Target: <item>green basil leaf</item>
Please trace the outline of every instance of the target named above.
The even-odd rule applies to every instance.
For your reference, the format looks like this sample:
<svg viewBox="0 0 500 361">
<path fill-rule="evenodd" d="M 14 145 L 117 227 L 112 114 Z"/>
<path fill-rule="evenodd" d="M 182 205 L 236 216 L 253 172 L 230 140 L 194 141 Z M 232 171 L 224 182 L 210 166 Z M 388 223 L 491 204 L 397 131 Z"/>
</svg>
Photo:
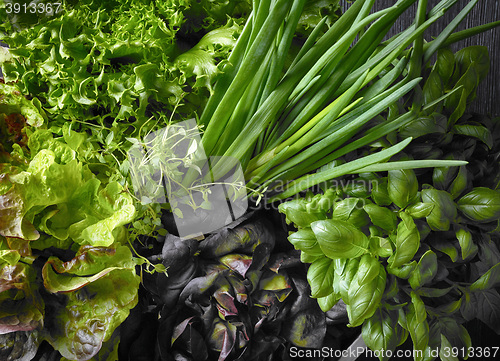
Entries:
<svg viewBox="0 0 500 361">
<path fill-rule="evenodd" d="M 440 97 L 444 94 L 444 84 L 440 77 L 438 68 L 436 63 L 433 67 L 423 87 L 423 92 L 424 104 L 429 104 Z M 432 107 L 429 111 L 433 111 L 438 105 Z"/>
<path fill-rule="evenodd" d="M 403 279 L 407 279 L 409 278 L 411 274 L 417 268 L 417 264 L 416 260 L 406 264 L 401 266 L 402 267 L 395 267 L 387 266 L 387 272 L 399 278 Z"/>
<path fill-rule="evenodd" d="M 435 312 L 442 315 L 447 316 L 451 315 L 459 310 L 462 302 L 462 298 L 459 299 L 439 306 L 435 308 Z"/>
<path fill-rule="evenodd" d="M 477 280 L 470 286 L 470 291 L 484 290 L 492 288 L 496 286 L 500 281 L 500 263 L 492 267 Z"/>
<path fill-rule="evenodd" d="M 310 255 L 315 256 L 322 256 L 323 252 L 320 247 L 312 230 L 307 228 L 303 228 L 289 235 L 288 239 L 296 249 L 303 251 Z"/>
<path fill-rule="evenodd" d="M 431 212 L 434 207 L 434 205 L 430 203 L 418 202 L 407 208 L 406 211 L 412 218 L 417 219 L 427 217 Z"/>
<path fill-rule="evenodd" d="M 401 128 L 399 132 L 399 135 L 404 138 L 407 137 L 417 138 L 423 136 L 427 134 L 437 133 L 444 134 L 447 130 L 447 119 L 443 114 L 434 113 L 429 116 L 420 116 L 416 119 L 410 122 L 406 125 Z M 429 109 L 437 108 L 434 106 Z"/>
<path fill-rule="evenodd" d="M 447 351 L 451 351 L 451 347 L 459 350 L 468 349 L 471 345 L 471 340 L 470 336 L 467 331 L 463 326 L 458 323 L 456 318 L 444 316 L 437 318 L 437 327 L 441 334 L 445 336 L 449 344 L 450 349 Z M 453 353 L 451 352 L 447 352 L 446 354 Z M 443 347 L 443 345 L 440 346 Z"/>
<path fill-rule="evenodd" d="M 322 297 L 326 296 L 333 292 L 334 263 L 331 259 L 324 257 L 314 261 L 310 266 L 307 273 L 307 279 L 309 284 L 311 288 L 311 297 L 315 298 Z"/>
<path fill-rule="evenodd" d="M 324 255 L 319 256 L 311 255 L 303 251 L 301 251 L 300 259 L 302 263 L 312 263 L 316 260 L 324 257 Z"/>
<path fill-rule="evenodd" d="M 478 255 L 482 265 L 483 263 L 486 270 L 490 268 L 500 262 L 500 252 L 499 247 L 495 241 L 494 241 L 490 235 L 486 234 L 482 234 L 482 236 L 479 242 L 479 251 Z"/>
<path fill-rule="evenodd" d="M 461 256 L 463 260 L 469 259 L 476 255 L 478 251 L 478 247 L 473 241 L 471 232 L 465 228 L 460 227 L 456 232 L 456 236 L 459 242 L 461 250 Z"/>
<path fill-rule="evenodd" d="M 348 183 L 342 190 L 348 197 L 363 198 L 368 198 L 370 195 L 370 191 L 372 184 L 372 182 L 367 182 L 363 180 L 360 181 L 356 181 Z"/>
<path fill-rule="evenodd" d="M 336 274 L 341 275 L 342 275 L 347 265 L 348 261 L 348 259 L 346 258 L 337 258 L 333 260 L 334 262 L 335 270 Z"/>
<path fill-rule="evenodd" d="M 476 138 L 484 143 L 491 149 L 493 146 L 493 140 L 492 135 L 488 128 L 481 125 L 465 124 L 456 124 L 452 129 L 455 134 L 458 134 Z"/>
<path fill-rule="evenodd" d="M 422 190 L 422 201 L 426 203 L 432 203 L 434 206 L 431 212 L 426 218 L 428 224 L 433 231 L 446 231 L 450 228 L 450 223 L 454 221 L 457 216 L 457 211 L 456 206 L 450 194 L 444 191 L 430 188 Z"/>
<path fill-rule="evenodd" d="M 428 356 L 423 360 L 427 361 L 434 360 L 438 356 L 439 348 L 441 344 L 441 327 L 435 318 L 428 321 L 429 327 L 429 340 L 425 355 Z"/>
<path fill-rule="evenodd" d="M 449 124 L 454 124 L 463 114 L 466 108 L 468 102 L 472 101 L 476 96 L 476 90 L 479 83 L 486 73 L 489 68 L 489 57 L 486 47 L 469 47 L 461 50 L 455 54 L 456 66 L 451 80 L 456 82 L 454 89 L 461 87 L 463 91 L 453 94 L 445 100 L 445 108 L 452 113 L 449 118 Z"/>
<path fill-rule="evenodd" d="M 386 238 L 376 236 L 372 236 L 369 238 L 370 246 L 370 250 L 373 254 L 378 256 L 381 257 L 390 257 L 393 253 L 391 242 Z"/>
<path fill-rule="evenodd" d="M 330 258 L 353 258 L 358 257 L 367 252 L 368 244 L 369 242 L 367 236 L 352 224 L 345 221 L 329 219 L 330 220 L 322 220 L 311 223 L 311 228 L 314 233 L 321 248 L 325 255 Z"/>
<path fill-rule="evenodd" d="M 328 295 L 323 297 L 321 297 L 317 298 L 317 301 L 322 311 L 325 312 L 329 311 L 332 307 L 336 305 L 340 299 L 340 296 L 338 295 L 334 292 L 333 292 Z"/>
<path fill-rule="evenodd" d="M 358 269 L 359 264 L 359 260 L 360 259 L 357 258 L 348 260 L 348 262 L 344 272 L 339 276 L 339 280 L 338 285 L 341 296 L 343 300 L 346 304 L 349 304 L 349 289 L 356 274 Z"/>
<path fill-rule="evenodd" d="M 468 184 L 468 175 L 469 173 L 466 167 L 467 166 L 461 166 L 460 165 L 458 174 L 452 182 L 449 188 L 449 192 L 451 195 L 453 199 L 455 199 L 461 195 L 467 188 Z"/>
<path fill-rule="evenodd" d="M 373 280 L 379 273 L 380 264 L 378 260 L 369 254 L 364 254 L 360 259 L 357 274 L 357 280 L 360 285 L 367 283 Z"/>
<path fill-rule="evenodd" d="M 395 229 L 397 222 L 397 218 L 394 212 L 387 208 L 379 206 L 372 203 L 363 205 L 363 209 L 365 210 L 373 224 L 387 231 L 391 231 Z"/>
<path fill-rule="evenodd" d="M 349 326 L 353 327 L 361 325 L 365 319 L 370 318 L 375 312 L 381 301 L 385 289 L 386 281 L 386 272 L 383 266 L 378 264 L 379 271 L 376 277 L 369 282 L 362 284 L 359 281 L 365 277 L 359 273 L 359 269 L 349 287 L 348 294 L 347 310 L 350 323 Z"/>
<path fill-rule="evenodd" d="M 489 53 L 487 47 L 483 46 L 469 46 L 458 51 L 454 54 L 456 65 L 456 73 L 460 74 L 465 72 L 467 70 L 472 66 L 473 66 L 478 76 L 479 81 L 483 80 L 488 73 L 490 66 L 490 62 Z"/>
<path fill-rule="evenodd" d="M 457 121 L 464 113 L 467 107 L 467 100 L 470 93 L 473 89 L 474 76 L 473 71 L 472 71 L 465 74 L 461 80 L 452 90 L 454 90 L 461 86 L 464 87 L 449 96 L 445 101 L 445 109 L 452 113 L 448 118 L 448 125 L 454 125 Z"/>
<path fill-rule="evenodd" d="M 377 205 L 382 206 L 386 206 L 392 204 L 392 200 L 389 196 L 388 189 L 388 184 L 387 177 L 385 177 L 376 182 L 375 185 L 372 190 L 371 196 L 373 200 Z"/>
<path fill-rule="evenodd" d="M 441 343 L 439 349 L 439 356 L 442 361 L 459 361 L 458 357 L 457 356 L 453 356 L 453 354 L 451 351 L 453 348 L 452 344 L 450 343 L 444 334 L 440 334 L 441 339 Z"/>
<path fill-rule="evenodd" d="M 433 171 L 433 184 L 436 189 L 443 190 L 447 190 L 457 175 L 459 171 L 459 167 L 436 167 Z M 454 154 L 448 154 L 442 159 L 447 160 L 457 160 L 457 156 Z"/>
<path fill-rule="evenodd" d="M 498 334 L 500 334 L 500 295 L 497 289 L 487 289 L 487 290 L 472 292 L 466 292 L 462 298 L 461 312 L 466 321 L 476 318 L 482 321 Z"/>
<path fill-rule="evenodd" d="M 385 292 L 384 297 L 384 299 L 390 299 L 396 296 L 400 290 L 397 279 L 391 275 L 390 274 L 386 277 L 388 278 Z M 387 267 L 385 271 L 388 271 Z M 390 307 L 387 304 L 386 307 Z"/>
<path fill-rule="evenodd" d="M 336 203 L 333 210 L 332 218 L 344 221 L 347 221 L 357 227 L 360 228 L 368 224 L 368 218 L 366 214 L 360 206 L 365 202 L 358 198 L 346 198 L 341 201 Z"/>
<path fill-rule="evenodd" d="M 412 288 L 416 289 L 432 281 L 436 274 L 438 266 L 437 261 L 437 256 L 433 251 L 429 250 L 423 254 L 414 272 L 412 272 L 408 280 Z"/>
<path fill-rule="evenodd" d="M 414 171 L 410 169 L 404 170 L 392 170 L 388 172 L 388 187 L 387 187 L 389 196 L 393 203 L 397 205 L 400 208 L 405 208 L 410 202 L 417 194 L 418 190 L 418 182 Z"/>
<path fill-rule="evenodd" d="M 421 296 L 434 298 L 441 297 L 449 293 L 454 287 L 453 286 L 446 288 L 442 289 L 438 288 L 431 288 L 421 287 L 417 290 L 415 291 Z"/>
<path fill-rule="evenodd" d="M 307 207 L 308 203 L 305 199 L 296 199 L 291 201 L 280 204 L 278 208 L 280 212 L 285 214 L 287 223 L 292 223 L 298 228 L 309 227 L 311 223 L 318 220 L 322 220 L 327 218 L 325 211 L 318 207 L 315 209 L 312 207 Z"/>
<path fill-rule="evenodd" d="M 402 327 L 398 323 L 399 312 L 396 310 L 389 310 L 382 306 L 377 308 L 373 316 L 365 320 L 362 327 L 362 336 L 364 341 L 369 348 L 374 351 L 376 350 L 380 351 L 384 350 L 381 354 L 386 357 L 378 357 L 382 361 L 389 360 L 388 351 L 394 351 L 398 345 L 400 340 L 397 329 Z"/>
<path fill-rule="evenodd" d="M 455 66 L 455 56 L 452 51 L 446 48 L 438 49 L 436 64 L 435 65 L 442 80 L 444 84 L 447 84 L 451 77 L 453 73 Z"/>
<path fill-rule="evenodd" d="M 397 268 L 411 260 L 417 251 L 420 245 L 420 235 L 416 226 L 412 218 L 406 213 L 402 212 L 400 215 L 402 220 L 398 225 L 395 244 L 396 248 L 395 252 L 388 260 L 390 267 Z"/>
<path fill-rule="evenodd" d="M 452 261 L 455 262 L 459 259 L 459 246 L 456 242 L 438 237 L 434 237 L 432 238 L 432 242 L 431 244 L 433 248 L 449 256 Z"/>
<path fill-rule="evenodd" d="M 465 216 L 474 221 L 481 222 L 489 222 L 497 220 L 500 218 L 500 191 L 495 190 L 483 187 L 476 187 L 469 193 L 459 199 L 458 204 L 458 208 Z"/>
<path fill-rule="evenodd" d="M 429 326 L 427 320 L 427 312 L 424 304 L 420 297 L 412 290 L 411 295 L 412 302 L 408 307 L 408 311 L 406 315 L 407 326 L 413 343 L 413 347 L 416 352 L 414 356 L 415 361 L 423 360 L 427 346 L 429 342 Z"/>
</svg>

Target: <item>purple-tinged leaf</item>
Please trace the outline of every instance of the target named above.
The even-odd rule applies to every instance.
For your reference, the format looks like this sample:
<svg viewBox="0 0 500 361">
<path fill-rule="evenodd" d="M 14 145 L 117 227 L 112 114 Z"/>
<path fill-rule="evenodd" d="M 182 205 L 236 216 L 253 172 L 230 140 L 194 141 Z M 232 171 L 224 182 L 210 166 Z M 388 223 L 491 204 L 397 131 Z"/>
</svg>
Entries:
<svg viewBox="0 0 500 361">
<path fill-rule="evenodd" d="M 207 258 L 213 258 L 222 256 L 231 253 L 240 253 L 251 254 L 260 243 L 267 243 L 274 246 L 275 238 L 272 226 L 268 221 L 261 219 L 253 222 L 244 223 L 233 229 L 226 227 L 219 232 L 212 235 L 200 242 L 199 247 L 201 256 Z"/>
<path fill-rule="evenodd" d="M 230 287 L 229 283 L 221 286 L 214 292 L 213 296 L 217 302 L 217 306 L 218 310 L 222 313 L 224 317 L 229 316 L 238 315 L 238 310 L 235 305 L 235 299 L 229 291 Z"/>
<path fill-rule="evenodd" d="M 20 193 L 17 191 L 15 186 L 4 194 L 0 195 L 0 235 L 7 237 L 11 237 L 20 238 L 28 240 L 35 240 L 39 238 L 40 234 L 30 222 L 24 218 L 25 214 L 24 203 Z"/>
<path fill-rule="evenodd" d="M 235 272 L 239 273 L 243 277 L 245 277 L 246 273 L 252 264 L 253 261 L 251 256 L 249 256 L 238 254 L 231 254 L 221 257 L 220 262 L 222 263 Z"/>
<path fill-rule="evenodd" d="M 297 347 L 320 348 L 323 344 L 323 340 L 326 333 L 326 318 L 324 313 L 320 310 L 318 304 L 316 307 L 312 307 L 308 310 L 304 310 L 292 318 L 284 322 L 282 329 L 282 336 Z"/>
<path fill-rule="evenodd" d="M 234 346 L 236 337 L 236 327 L 227 322 L 220 320 L 215 320 L 214 325 L 208 340 L 208 343 L 211 349 L 220 353 L 217 361 L 223 361 L 227 359 L 231 352 Z"/>
</svg>

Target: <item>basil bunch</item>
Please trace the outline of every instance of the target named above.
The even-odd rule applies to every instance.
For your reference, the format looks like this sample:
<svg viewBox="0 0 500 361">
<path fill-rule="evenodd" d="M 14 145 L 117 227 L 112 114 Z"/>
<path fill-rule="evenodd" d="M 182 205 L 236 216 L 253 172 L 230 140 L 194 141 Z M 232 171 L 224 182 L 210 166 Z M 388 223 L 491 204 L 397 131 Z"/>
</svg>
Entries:
<svg viewBox="0 0 500 361">
<path fill-rule="evenodd" d="M 410 96 L 402 99 L 384 114 L 388 118 L 399 116 L 408 104 L 418 115 L 417 119 L 374 143 L 370 147 L 385 147 L 409 136 L 416 138 L 404 152 L 397 155 L 398 160 L 450 159 L 468 161 L 464 166 L 411 170 L 392 169 L 385 173 L 362 173 L 358 176 L 344 177 L 325 184 L 319 194 L 308 193 L 303 197 L 280 204 L 279 209 L 296 228 L 287 238 L 301 253 L 302 262 L 309 264 L 307 276 L 312 295 L 325 313 L 341 300 L 346 304 L 350 326 L 362 326 L 363 339 L 372 350 L 394 350 L 410 336 L 414 349 L 422 351 L 422 355 L 416 354 L 415 360 L 434 359 L 431 350 L 439 349 L 443 360 L 446 347 L 470 348 L 471 341 L 466 322 L 477 318 L 500 335 L 500 295 L 497 288 L 500 283 L 500 171 L 498 166 L 500 157 L 500 121 L 486 116 L 465 113 L 465 108 L 474 97 L 479 82 L 487 71 L 487 50 L 479 47 L 469 47 L 454 54 L 447 50 L 441 50 L 434 65 L 428 68 L 424 85 Z M 332 167 L 342 164 L 338 159 Z"/>
<path fill-rule="evenodd" d="M 470 297 L 486 297 L 492 293 L 498 294 L 493 288 L 500 280 L 496 265 L 484 262 L 485 247 L 498 249 L 491 238 L 499 233 L 488 234 L 473 224 L 481 221 L 483 225 L 497 225 L 500 217 L 500 192 L 478 186 L 457 200 L 449 193 L 429 185 L 420 186 L 414 170 L 393 170 L 385 177 L 371 176 L 355 180 L 361 184 L 369 179 L 375 188 L 364 187 L 364 193 L 357 189 L 357 196 L 353 196 L 353 190 L 329 189 L 324 193 L 283 203 L 279 209 L 298 230 L 289 235 L 289 240 L 301 253 L 301 262 L 310 263 L 307 278 L 311 288 L 311 296 L 316 298 L 323 311 L 328 311 L 341 299 L 346 303 L 350 326 L 363 326 L 363 336 L 368 346 L 375 350 L 393 350 L 411 336 L 415 349 L 426 353 L 449 342 L 456 347 L 470 346 L 470 338 L 462 323 L 476 317 L 497 328 L 493 321 L 484 317 L 484 310 L 475 309 Z M 491 267 L 481 277 L 463 274 L 464 267 L 472 270 L 479 265 L 483 268 Z M 429 337 L 430 333 L 437 333 L 437 337 Z M 491 313 L 497 307 L 492 304 Z"/>
</svg>

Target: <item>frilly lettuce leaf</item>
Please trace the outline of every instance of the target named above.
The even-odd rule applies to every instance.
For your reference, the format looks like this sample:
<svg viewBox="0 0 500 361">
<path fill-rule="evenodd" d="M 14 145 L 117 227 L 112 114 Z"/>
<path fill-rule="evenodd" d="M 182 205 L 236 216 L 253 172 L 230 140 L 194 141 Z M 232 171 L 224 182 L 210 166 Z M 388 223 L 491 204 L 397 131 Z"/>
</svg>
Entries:
<svg viewBox="0 0 500 361">
<path fill-rule="evenodd" d="M 0 114 L 10 115 L 8 114 L 18 113 L 23 115 L 29 125 L 38 127 L 45 123 L 46 118 L 47 118 L 45 113 L 41 107 L 38 99 L 28 100 L 21 93 L 19 87 L 14 84 L 7 84 L 0 81 Z"/>
<path fill-rule="evenodd" d="M 215 81 L 215 77 L 221 72 L 216 63 L 216 58 L 223 54 L 227 56 L 234 46 L 236 42 L 236 38 L 241 28 L 234 23 L 229 23 L 227 26 L 213 30 L 206 34 L 197 44 L 187 51 L 177 57 L 173 64 L 182 71 L 181 80 L 184 83 L 189 77 L 194 76 L 196 80 L 192 88 L 206 87 L 211 93 L 213 92 L 212 85 Z"/>
<path fill-rule="evenodd" d="M 224 24 L 228 17 L 233 18 L 237 20 L 246 19 L 252 10 L 252 0 L 233 0 L 229 1 L 225 0 L 181 0 L 178 2 L 187 8 L 183 12 L 186 18 L 182 28 L 180 31 L 187 33 L 199 32 L 205 29 L 209 31 L 216 27 L 220 26 L 220 24 Z"/>
<path fill-rule="evenodd" d="M 297 28 L 296 35 L 300 36 L 307 37 L 323 18 L 326 17 L 326 25 L 330 26 L 340 17 L 341 13 L 339 2 L 339 0 L 307 0 L 303 12 L 299 20 Z"/>
<path fill-rule="evenodd" d="M 131 196 L 123 192 L 123 187 L 116 182 L 111 182 L 105 188 L 100 189 L 100 181 L 94 178 L 88 181 L 74 193 L 72 198 L 66 204 L 58 205 L 58 212 L 50 215 L 46 220 L 42 228 L 45 232 L 53 235 L 57 238 L 64 239 L 69 237 L 77 243 L 82 245 L 89 244 L 95 246 L 109 246 L 116 241 L 123 226 L 134 219 L 135 209 Z"/>
<path fill-rule="evenodd" d="M 76 6 L 63 8 L 58 16 L 18 32 L 0 34 L 0 40 L 8 45 L 11 59 L 1 64 L 6 81 L 18 81 L 17 85 L 22 92 L 31 95 L 41 103 L 51 117 L 51 122 L 62 127 L 69 119 L 90 119 L 100 125 L 109 119 L 131 122 L 136 130 L 152 115 L 172 111 L 186 118 L 191 117 L 206 100 L 214 80 L 215 65 L 228 57 L 231 44 L 212 35 L 209 39 L 214 40 L 214 51 L 210 52 L 196 45 L 187 62 L 185 55 L 174 62 L 176 58 L 190 49 L 203 35 L 226 24 L 229 16 L 232 21 L 222 29 L 231 28 L 236 36 L 251 9 L 251 0 L 240 1 L 212 0 L 208 1 L 178 0 L 166 2 L 156 2 L 148 0 L 102 1 L 79 1 Z M 195 93 L 191 91 L 195 83 L 200 91 Z"/>
</svg>

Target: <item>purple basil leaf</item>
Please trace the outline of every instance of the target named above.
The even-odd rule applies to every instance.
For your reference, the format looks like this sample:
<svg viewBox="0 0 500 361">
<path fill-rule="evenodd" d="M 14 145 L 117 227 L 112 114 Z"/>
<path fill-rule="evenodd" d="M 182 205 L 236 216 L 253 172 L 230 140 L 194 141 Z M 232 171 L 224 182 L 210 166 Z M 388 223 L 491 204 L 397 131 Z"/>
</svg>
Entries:
<svg viewBox="0 0 500 361">
<path fill-rule="evenodd" d="M 201 256 L 207 258 L 214 258 L 223 256 L 232 253 L 237 253 L 252 254 L 256 247 L 262 243 L 267 243 L 274 246 L 275 242 L 275 238 L 272 225 L 264 219 L 251 222 L 244 223 L 233 229 L 228 227 L 224 228 L 218 233 L 212 235 L 200 242 L 199 247 Z"/>
<path fill-rule="evenodd" d="M 212 350 L 220 353 L 218 360 L 223 361 L 227 359 L 233 349 L 235 343 L 236 335 L 237 330 L 235 326 L 227 322 L 223 321 L 219 319 L 214 321 L 213 328 L 209 337 L 208 341 L 209 345 Z"/>
<path fill-rule="evenodd" d="M 295 345 L 300 347 L 317 348 L 321 348 L 326 332 L 326 322 L 325 315 L 316 304 L 316 307 L 300 312 L 294 317 L 285 321 L 282 328 L 282 336 Z"/>
<path fill-rule="evenodd" d="M 197 250 L 198 246 L 198 242 L 194 239 L 190 239 L 184 240 L 171 234 L 168 234 L 164 242 L 162 253 L 162 262 L 165 267 L 168 267 L 168 272 L 171 273 L 185 267 L 187 263 L 192 262 L 191 258 Z"/>
<path fill-rule="evenodd" d="M 179 297 L 179 302 L 185 302 L 188 298 L 192 300 L 196 299 L 202 295 L 214 286 L 217 280 L 222 276 L 224 272 L 215 272 L 205 276 L 197 277 L 191 280 L 182 291 Z"/>
<path fill-rule="evenodd" d="M 220 261 L 226 266 L 243 277 L 245 277 L 246 273 L 252 264 L 253 260 L 251 256 L 244 255 L 238 254 L 228 254 L 228 255 L 221 257 Z"/>
</svg>

